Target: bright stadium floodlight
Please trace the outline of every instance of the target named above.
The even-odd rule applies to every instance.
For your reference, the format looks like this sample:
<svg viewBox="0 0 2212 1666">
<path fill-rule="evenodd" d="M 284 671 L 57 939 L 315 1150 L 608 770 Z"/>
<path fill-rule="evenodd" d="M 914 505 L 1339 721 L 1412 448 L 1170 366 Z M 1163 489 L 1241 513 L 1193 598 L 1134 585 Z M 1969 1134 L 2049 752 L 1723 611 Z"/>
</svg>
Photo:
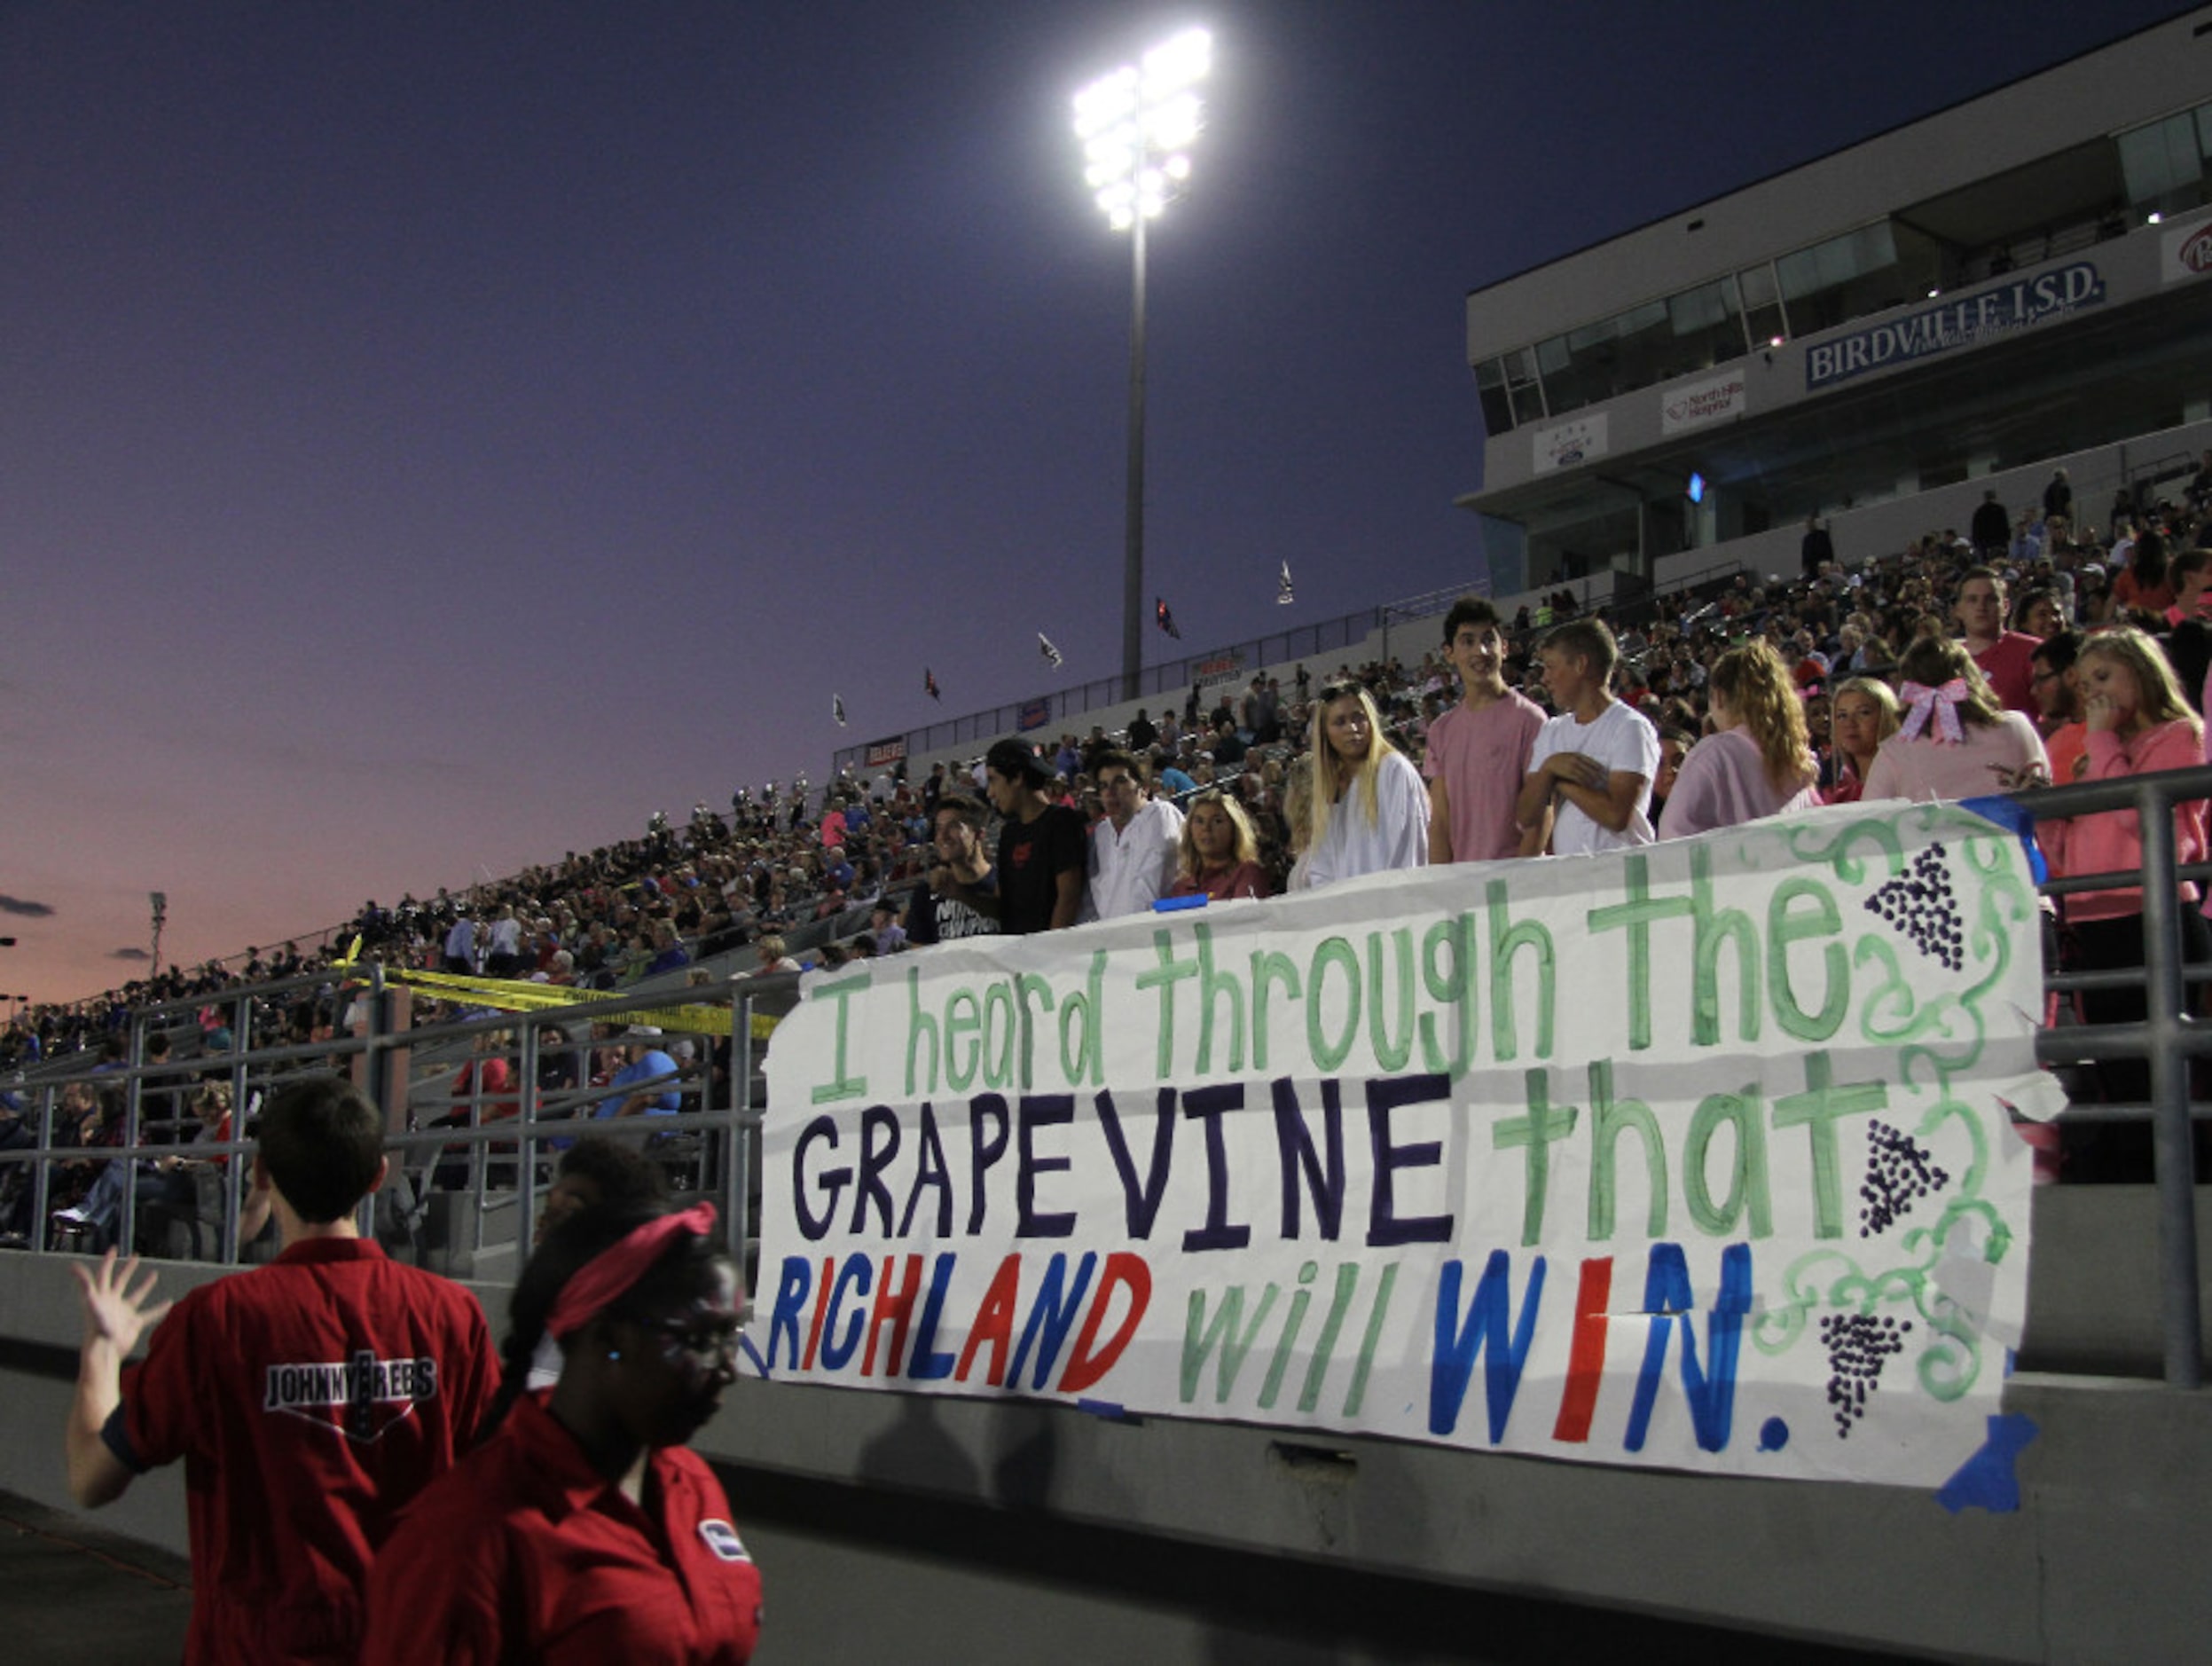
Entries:
<svg viewBox="0 0 2212 1666">
<path fill-rule="evenodd" d="M 1181 195 L 1191 175 L 1188 148 L 1202 130 L 1204 109 L 1195 88 L 1211 72 L 1212 39 L 1206 30 L 1192 28 L 1153 48 L 1135 65 L 1123 67 L 1091 83 L 1074 96 L 1075 130 L 1085 149 L 1085 180 L 1112 229 L 1132 233 L 1133 306 L 1126 504 L 1123 650 L 1125 698 L 1139 697 L 1145 613 L 1142 570 L 1145 344 L 1145 224 Z"/>
</svg>

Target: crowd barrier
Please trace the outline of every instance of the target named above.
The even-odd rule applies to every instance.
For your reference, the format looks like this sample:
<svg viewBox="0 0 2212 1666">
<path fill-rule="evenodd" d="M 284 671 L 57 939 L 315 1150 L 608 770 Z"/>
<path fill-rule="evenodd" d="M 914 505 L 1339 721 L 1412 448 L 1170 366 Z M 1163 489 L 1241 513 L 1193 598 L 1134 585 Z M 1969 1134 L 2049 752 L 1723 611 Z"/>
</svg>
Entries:
<svg viewBox="0 0 2212 1666">
<path fill-rule="evenodd" d="M 584 1132 L 614 1133 L 639 1143 L 666 1172 L 672 1189 L 714 1195 L 749 1262 L 757 1248 L 753 1180 L 764 1096 L 758 1065 L 764 1038 L 796 999 L 796 974 L 767 974 L 709 988 L 657 987 L 552 1007 L 413 1025 L 411 995 L 368 963 L 339 1002 L 353 1018 L 345 1034 L 301 1046 L 255 1047 L 250 1026 L 255 1004 L 331 982 L 327 974 L 225 993 L 239 1045 L 228 1051 L 151 1063 L 145 1038 L 200 1002 L 144 1009 L 132 1015 L 125 1058 L 106 1068 L 82 1056 L 11 1085 L 27 1100 L 20 1125 L 27 1138 L 0 1152 L 0 1216 L 19 1213 L 30 1225 L 21 1246 L 37 1254 L 84 1248 L 69 1229 L 52 1224 L 59 1166 L 177 1157 L 222 1161 L 211 1261 L 230 1265 L 257 1257 L 238 1237 L 250 1165 L 253 1111 L 291 1074 L 327 1068 L 348 1075 L 385 1110 L 392 1173 L 385 1187 L 363 1202 L 358 1225 L 398 1257 L 460 1276 L 475 1272 L 492 1238 L 506 1253 L 528 1244 L 558 1150 Z M 718 1087 L 709 1047 L 673 1073 L 627 1085 L 621 1092 L 675 1090 L 680 1110 L 615 1123 L 591 1117 L 611 1090 L 583 1085 L 550 1094 L 535 1091 L 541 1056 L 619 1044 L 618 1035 L 594 1040 L 593 1025 L 622 1029 L 634 1014 L 664 1020 L 673 1001 L 727 1014 L 728 1070 Z M 181 1115 L 192 1091 L 214 1076 L 227 1081 L 239 1116 L 229 1139 L 147 1143 L 151 1108 L 172 1101 Z M 59 1121 L 63 1101 L 75 1084 L 124 1093 L 121 1144 L 81 1144 Z M 449 1085 L 481 1036 L 498 1032 L 512 1036 L 513 1088 L 485 1088 L 478 1073 L 466 1093 L 454 1097 Z M 451 1198 L 467 1222 L 464 1234 L 425 1235 L 425 1222 L 439 1197 Z M 117 1243 L 140 1243 L 137 1187 L 122 1187 Z M 423 1127 L 431 1110 L 467 1116 L 457 1127 Z M 486 1120 L 488 1106 L 519 1099 L 517 1115 Z M 465 1166 L 467 1181 L 446 1191 L 444 1182 Z M 567 1038 L 548 1049 L 543 1038 L 553 1028 Z M 702 1026 L 702 1045 L 725 1026 Z"/>
</svg>

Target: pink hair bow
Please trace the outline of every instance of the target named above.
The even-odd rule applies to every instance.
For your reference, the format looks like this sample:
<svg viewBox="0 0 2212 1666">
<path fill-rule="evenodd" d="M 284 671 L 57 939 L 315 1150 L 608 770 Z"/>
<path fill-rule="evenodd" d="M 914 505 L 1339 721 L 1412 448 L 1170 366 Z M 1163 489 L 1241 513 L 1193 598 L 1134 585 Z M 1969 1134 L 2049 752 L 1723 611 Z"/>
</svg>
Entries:
<svg viewBox="0 0 2212 1666">
<path fill-rule="evenodd" d="M 1939 743 L 1960 743 L 1965 738 L 1956 706 L 1969 695 L 1968 686 L 1963 679 L 1955 678 L 1934 688 L 1910 680 L 1902 684 L 1899 696 L 1910 709 L 1899 732 L 1906 740 L 1918 735 L 1934 714 L 1936 730 L 1931 738 Z"/>
</svg>

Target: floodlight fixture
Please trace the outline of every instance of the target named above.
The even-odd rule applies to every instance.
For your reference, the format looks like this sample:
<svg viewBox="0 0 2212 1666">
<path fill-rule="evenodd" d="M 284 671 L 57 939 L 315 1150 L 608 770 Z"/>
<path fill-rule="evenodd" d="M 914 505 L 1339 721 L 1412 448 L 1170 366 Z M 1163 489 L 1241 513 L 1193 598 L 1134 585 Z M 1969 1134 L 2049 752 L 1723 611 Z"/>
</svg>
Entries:
<svg viewBox="0 0 2212 1666">
<path fill-rule="evenodd" d="M 1074 98 L 1075 132 L 1085 146 L 1085 180 L 1114 230 L 1126 230 L 1163 212 L 1191 175 L 1188 149 L 1203 130 L 1204 106 L 1194 88 L 1211 70 L 1212 40 L 1208 31 L 1192 28 L 1149 51 L 1137 65 L 1124 66 L 1080 90 Z"/>
<path fill-rule="evenodd" d="M 1122 656 L 1126 698 L 1140 695 L 1145 616 L 1143 566 L 1146 243 L 1144 227 L 1181 193 L 1192 174 L 1189 149 L 1204 128 L 1204 106 L 1195 89 L 1212 71 L 1212 41 L 1206 29 L 1188 28 L 1154 47 L 1134 65 L 1125 65 L 1082 89 L 1074 98 L 1074 130 L 1084 146 L 1086 183 L 1113 230 L 1131 232 L 1133 281 Z"/>
</svg>

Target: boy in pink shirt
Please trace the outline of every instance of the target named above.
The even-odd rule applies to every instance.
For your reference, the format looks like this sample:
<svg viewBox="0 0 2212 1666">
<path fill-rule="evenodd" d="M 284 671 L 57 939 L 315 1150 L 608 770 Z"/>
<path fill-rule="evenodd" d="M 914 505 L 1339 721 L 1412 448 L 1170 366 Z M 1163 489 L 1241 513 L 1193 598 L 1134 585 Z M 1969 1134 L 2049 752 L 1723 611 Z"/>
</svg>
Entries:
<svg viewBox="0 0 2212 1666">
<path fill-rule="evenodd" d="M 1500 859 L 1519 854 L 1521 838 L 1513 813 L 1535 738 L 1545 715 L 1536 704 L 1506 685 L 1502 673 L 1506 646 L 1497 613 L 1487 601 L 1463 596 L 1445 617 L 1444 656 L 1461 679 L 1463 698 L 1429 727 L 1424 768 L 1431 798 L 1430 858 L 1432 864 Z"/>
</svg>

